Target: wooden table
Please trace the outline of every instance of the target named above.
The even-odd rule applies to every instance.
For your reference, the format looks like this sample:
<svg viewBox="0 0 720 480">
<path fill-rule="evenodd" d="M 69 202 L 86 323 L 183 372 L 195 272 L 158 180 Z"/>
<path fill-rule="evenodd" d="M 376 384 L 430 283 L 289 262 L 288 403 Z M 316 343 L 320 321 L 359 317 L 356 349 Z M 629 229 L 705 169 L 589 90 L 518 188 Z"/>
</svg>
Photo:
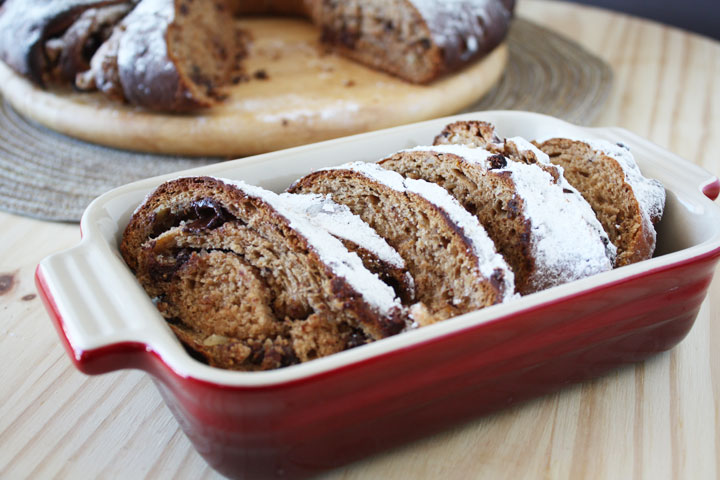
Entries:
<svg viewBox="0 0 720 480">
<path fill-rule="evenodd" d="M 720 276 L 716 277 L 693 330 L 677 348 L 637 365 L 630 366 L 596 380 L 470 422 L 446 432 L 326 474 L 328 478 L 488 478 L 492 479 L 547 478 L 685 478 L 690 479 L 717 478 L 720 468 Z M 32 276 L 38 262 L 47 255 L 73 245 L 80 239 L 77 225 L 47 223 L 0 213 L 0 442 L 0 478 L 219 478 L 191 447 L 146 374 L 130 370 L 91 378 L 76 371 L 67 357 L 36 294 Z M 720 175 L 720 43 L 653 23 L 575 5 L 533 0 L 521 0 L 517 13 L 565 34 L 608 61 L 616 74 L 610 99 L 596 124 L 623 126 Z"/>
</svg>

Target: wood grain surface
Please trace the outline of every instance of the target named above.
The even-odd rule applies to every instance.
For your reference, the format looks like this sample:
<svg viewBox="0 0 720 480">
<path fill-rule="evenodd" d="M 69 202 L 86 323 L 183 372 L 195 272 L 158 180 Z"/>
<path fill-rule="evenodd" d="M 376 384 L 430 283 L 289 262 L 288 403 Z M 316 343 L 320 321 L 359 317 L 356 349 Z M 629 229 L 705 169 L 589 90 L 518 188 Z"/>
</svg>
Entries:
<svg viewBox="0 0 720 480">
<path fill-rule="evenodd" d="M 718 424 L 720 387 L 720 281 L 717 275 L 691 333 L 677 348 L 639 364 L 629 366 L 608 375 L 465 424 L 445 432 L 325 474 L 326 479 L 490 478 L 689 479 L 717 478 L 720 471 L 720 429 Z M 0 478 L 219 478 L 192 448 L 146 375 L 131 370 L 91 378 L 76 371 L 67 357 L 36 294 L 33 279 L 34 268 L 42 257 L 77 243 L 80 229 L 74 225 L 47 223 L 0 213 L 0 462 Z M 530 0 L 520 0 L 518 13 L 574 38 L 611 64 L 615 73 L 615 84 L 606 108 L 595 124 L 623 126 L 720 175 L 720 43 L 653 23 L 570 4 Z"/>
</svg>

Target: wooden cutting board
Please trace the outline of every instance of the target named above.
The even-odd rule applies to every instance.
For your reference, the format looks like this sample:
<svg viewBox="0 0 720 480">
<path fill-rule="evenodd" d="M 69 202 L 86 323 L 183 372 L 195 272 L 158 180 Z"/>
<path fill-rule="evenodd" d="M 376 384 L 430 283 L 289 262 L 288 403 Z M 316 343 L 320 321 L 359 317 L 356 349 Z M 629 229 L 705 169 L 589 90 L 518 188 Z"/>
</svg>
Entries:
<svg viewBox="0 0 720 480">
<path fill-rule="evenodd" d="M 23 115 L 49 128 L 86 141 L 124 149 L 168 154 L 235 157 L 265 152 L 331 138 L 413 122 L 454 113 L 476 102 L 500 77 L 507 61 L 507 48 L 504 43 L 482 60 L 460 72 L 443 78 L 427 86 L 414 85 L 368 68 L 329 52 L 319 42 L 317 29 L 307 22 L 294 19 L 257 18 L 239 20 L 240 25 L 251 33 L 253 39 L 245 65 L 251 80 L 232 87 L 228 99 L 218 106 L 193 115 L 172 115 L 155 113 L 110 101 L 100 94 L 75 92 L 71 88 L 44 90 L 38 88 L 0 62 L 0 92 Z"/>
</svg>

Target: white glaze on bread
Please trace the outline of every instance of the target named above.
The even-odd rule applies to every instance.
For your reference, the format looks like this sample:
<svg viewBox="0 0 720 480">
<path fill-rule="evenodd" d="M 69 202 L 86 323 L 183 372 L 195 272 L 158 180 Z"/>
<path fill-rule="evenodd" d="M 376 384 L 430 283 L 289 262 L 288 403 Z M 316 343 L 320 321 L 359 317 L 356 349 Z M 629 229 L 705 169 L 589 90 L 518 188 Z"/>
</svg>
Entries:
<svg viewBox="0 0 720 480">
<path fill-rule="evenodd" d="M 409 192 L 420 196 L 444 212 L 448 219 L 459 228 L 470 244 L 477 261 L 478 271 L 486 278 L 491 278 L 496 270 L 502 271 L 503 284 L 502 293 L 504 302 L 514 296 L 514 275 L 501 255 L 497 253 L 494 244 L 476 218 L 468 213 L 448 192 L 438 185 L 420 180 L 407 179 L 395 172 L 383 168 L 376 163 L 354 162 L 325 170 L 351 170 L 362 174 L 373 180 L 393 189 L 399 192 Z"/>
<path fill-rule="evenodd" d="M 598 273 L 610 270 L 612 266 L 612 259 L 608 257 L 607 243 L 603 241 L 604 232 L 589 206 L 575 190 L 565 192 L 562 186 L 557 184 L 551 175 L 536 165 L 520 163 L 505 157 L 505 166 L 499 168 L 490 164 L 489 160 L 498 155 L 487 150 L 460 145 L 417 146 L 409 151 L 423 151 L 452 154 L 485 171 L 509 174 L 516 190 L 516 194 L 522 201 L 524 215 L 531 225 L 529 240 L 537 269 L 531 276 L 531 284 L 542 285 L 557 285 Z"/>
<path fill-rule="evenodd" d="M 309 194 L 297 194 L 283 193 L 279 195 L 289 206 L 299 214 L 306 216 L 309 221 L 317 225 L 336 237 L 347 240 L 368 250 L 375 254 L 379 259 L 399 268 L 404 268 L 404 262 L 401 256 L 365 222 L 358 216 L 353 214 L 348 207 L 334 202 L 329 195 Z"/>
<path fill-rule="evenodd" d="M 329 266 L 335 274 L 341 276 L 356 290 L 361 294 L 366 302 L 376 308 L 378 312 L 384 315 L 390 315 L 394 310 L 403 308 L 393 290 L 365 268 L 357 254 L 348 251 L 339 240 L 323 229 L 319 228 L 301 215 L 297 214 L 289 204 L 290 200 L 268 190 L 253 186 L 241 181 L 218 178 L 222 182 L 237 188 L 247 195 L 258 198 L 268 204 L 289 221 L 291 228 L 304 237 L 325 264 Z"/>
</svg>

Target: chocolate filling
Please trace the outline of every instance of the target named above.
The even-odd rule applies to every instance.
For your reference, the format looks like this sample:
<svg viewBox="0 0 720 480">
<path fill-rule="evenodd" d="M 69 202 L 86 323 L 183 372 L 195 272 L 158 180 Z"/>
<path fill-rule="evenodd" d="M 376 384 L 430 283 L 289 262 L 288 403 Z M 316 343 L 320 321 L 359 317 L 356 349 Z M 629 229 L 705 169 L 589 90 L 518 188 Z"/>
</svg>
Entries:
<svg viewBox="0 0 720 480">
<path fill-rule="evenodd" d="M 348 349 L 357 347 L 358 346 L 363 345 L 369 342 L 368 336 L 360 329 L 354 328 L 351 333 L 348 340 L 347 347 Z"/>
<path fill-rule="evenodd" d="M 183 210 L 173 214 L 170 209 L 162 209 L 153 213 L 151 219 L 152 229 L 149 237 L 153 238 L 174 227 L 178 226 L 183 222 L 187 222 L 183 228 L 185 232 L 197 233 L 206 230 L 218 228 L 228 221 L 236 221 L 244 223 L 228 212 L 227 210 L 214 200 L 210 198 L 202 198 L 191 203 Z"/>
<path fill-rule="evenodd" d="M 152 280 L 156 282 L 166 282 L 170 280 L 177 271 L 179 269 L 188 261 L 195 250 L 187 248 L 184 248 L 177 251 L 171 258 L 163 256 L 162 261 L 154 255 L 149 258 L 148 273 Z"/>
<path fill-rule="evenodd" d="M 237 219 L 226 210 L 226 209 L 213 199 L 209 198 L 203 198 L 190 204 L 191 211 L 195 220 L 186 224 L 183 229 L 185 232 L 198 233 L 204 230 L 209 230 L 217 228 L 221 226 L 228 221 Z"/>
<path fill-rule="evenodd" d="M 490 169 L 499 169 L 503 168 L 507 166 L 507 161 L 505 157 L 499 154 L 496 154 L 488 157 L 488 162 L 490 166 Z"/>
<path fill-rule="evenodd" d="M 495 269 L 490 277 L 490 281 L 493 286 L 500 291 L 503 287 L 504 283 L 505 275 L 503 271 L 499 269 Z"/>
</svg>

